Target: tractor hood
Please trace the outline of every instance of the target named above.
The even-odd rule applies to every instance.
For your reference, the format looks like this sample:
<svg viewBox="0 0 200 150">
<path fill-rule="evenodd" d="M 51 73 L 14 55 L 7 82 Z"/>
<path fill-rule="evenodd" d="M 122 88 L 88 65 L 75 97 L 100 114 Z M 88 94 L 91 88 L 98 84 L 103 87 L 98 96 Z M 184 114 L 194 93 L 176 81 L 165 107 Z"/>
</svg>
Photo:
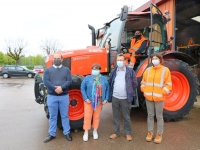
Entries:
<svg viewBox="0 0 200 150">
<path fill-rule="evenodd" d="M 57 52 L 54 54 L 61 54 L 63 59 L 62 64 L 67 67 L 71 70 L 72 74 L 86 75 L 91 73 L 91 66 L 95 63 L 100 64 L 102 69 L 101 72 L 107 72 L 108 70 L 108 58 L 107 60 L 108 54 L 105 48 L 101 48 L 96 46 L 88 46 L 88 47 L 84 49 L 66 50 Z M 53 54 L 52 54 L 48 56 L 46 60 L 46 67 L 48 67 L 52 66 L 53 62 Z"/>
</svg>

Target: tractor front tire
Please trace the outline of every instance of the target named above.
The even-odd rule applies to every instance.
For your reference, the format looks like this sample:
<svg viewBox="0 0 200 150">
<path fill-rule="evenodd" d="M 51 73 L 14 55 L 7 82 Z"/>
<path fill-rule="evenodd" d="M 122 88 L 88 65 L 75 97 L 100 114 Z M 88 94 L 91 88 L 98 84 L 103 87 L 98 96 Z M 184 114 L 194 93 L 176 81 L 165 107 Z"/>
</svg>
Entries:
<svg viewBox="0 0 200 150">
<path fill-rule="evenodd" d="M 73 75 L 72 78 L 72 84 L 69 89 L 69 109 L 68 113 L 69 117 L 71 130 L 77 131 L 78 130 L 83 128 L 84 112 L 84 100 L 83 100 L 80 88 L 82 82 L 84 78 L 83 76 Z M 62 123 L 61 119 L 60 114 L 58 114 L 57 127 L 60 129 L 62 129 Z"/>
</svg>

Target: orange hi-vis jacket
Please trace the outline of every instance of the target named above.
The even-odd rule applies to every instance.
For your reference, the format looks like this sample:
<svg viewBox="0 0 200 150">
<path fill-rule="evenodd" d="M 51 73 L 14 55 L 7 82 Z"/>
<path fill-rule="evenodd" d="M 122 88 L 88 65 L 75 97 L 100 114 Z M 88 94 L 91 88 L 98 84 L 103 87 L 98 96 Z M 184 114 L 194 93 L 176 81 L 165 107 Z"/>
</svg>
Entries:
<svg viewBox="0 0 200 150">
<path fill-rule="evenodd" d="M 165 95 L 170 93 L 170 91 L 172 88 L 171 74 L 169 69 L 160 64 L 161 65 L 159 65 L 155 67 L 153 66 L 146 69 L 143 75 L 143 78 L 141 84 L 141 90 L 144 94 L 144 96 L 147 100 L 152 101 L 158 102 L 159 101 L 164 101 L 165 99 Z"/>
<path fill-rule="evenodd" d="M 140 48 L 143 42 L 143 41 L 148 40 L 142 35 L 141 34 L 141 39 L 136 41 L 136 38 L 132 38 L 131 42 L 131 46 L 130 47 L 129 52 L 133 54 Z"/>
<path fill-rule="evenodd" d="M 143 41 L 147 40 L 146 41 L 148 40 L 142 35 L 141 34 L 141 39 L 136 41 L 136 38 L 132 38 L 131 45 L 130 46 L 129 53 L 125 54 L 125 57 L 131 60 L 129 61 L 135 64 L 136 60 L 135 57 L 135 53 L 141 46 L 143 42 Z M 133 55 L 130 54 L 131 52 L 132 54 Z"/>
</svg>

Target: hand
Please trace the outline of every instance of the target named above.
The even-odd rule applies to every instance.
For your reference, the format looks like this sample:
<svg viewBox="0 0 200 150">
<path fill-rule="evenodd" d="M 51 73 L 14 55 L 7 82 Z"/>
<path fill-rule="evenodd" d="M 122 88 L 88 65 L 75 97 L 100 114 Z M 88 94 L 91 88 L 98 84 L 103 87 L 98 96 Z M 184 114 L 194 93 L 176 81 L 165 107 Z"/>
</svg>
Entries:
<svg viewBox="0 0 200 150">
<path fill-rule="evenodd" d="M 62 91 L 62 87 L 60 86 L 55 86 L 56 90 L 55 88 L 55 92 L 58 94 L 60 94 L 64 91 Z"/>
<path fill-rule="evenodd" d="M 92 102 L 88 99 L 84 101 L 87 103 L 91 103 Z"/>
<path fill-rule="evenodd" d="M 104 106 L 107 102 L 107 100 L 104 100 L 102 103 Z"/>
</svg>

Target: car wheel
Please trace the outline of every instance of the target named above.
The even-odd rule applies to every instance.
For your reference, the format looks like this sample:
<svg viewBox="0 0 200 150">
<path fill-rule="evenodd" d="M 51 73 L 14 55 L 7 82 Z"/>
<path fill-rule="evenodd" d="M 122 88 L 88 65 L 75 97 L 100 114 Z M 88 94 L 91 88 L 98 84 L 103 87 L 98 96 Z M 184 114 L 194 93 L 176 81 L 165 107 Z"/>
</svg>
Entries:
<svg viewBox="0 0 200 150">
<path fill-rule="evenodd" d="M 28 78 L 32 78 L 32 74 L 29 73 L 28 76 Z"/>
<path fill-rule="evenodd" d="M 3 76 L 3 78 L 8 78 L 10 76 L 6 73 L 4 73 Z"/>
</svg>

